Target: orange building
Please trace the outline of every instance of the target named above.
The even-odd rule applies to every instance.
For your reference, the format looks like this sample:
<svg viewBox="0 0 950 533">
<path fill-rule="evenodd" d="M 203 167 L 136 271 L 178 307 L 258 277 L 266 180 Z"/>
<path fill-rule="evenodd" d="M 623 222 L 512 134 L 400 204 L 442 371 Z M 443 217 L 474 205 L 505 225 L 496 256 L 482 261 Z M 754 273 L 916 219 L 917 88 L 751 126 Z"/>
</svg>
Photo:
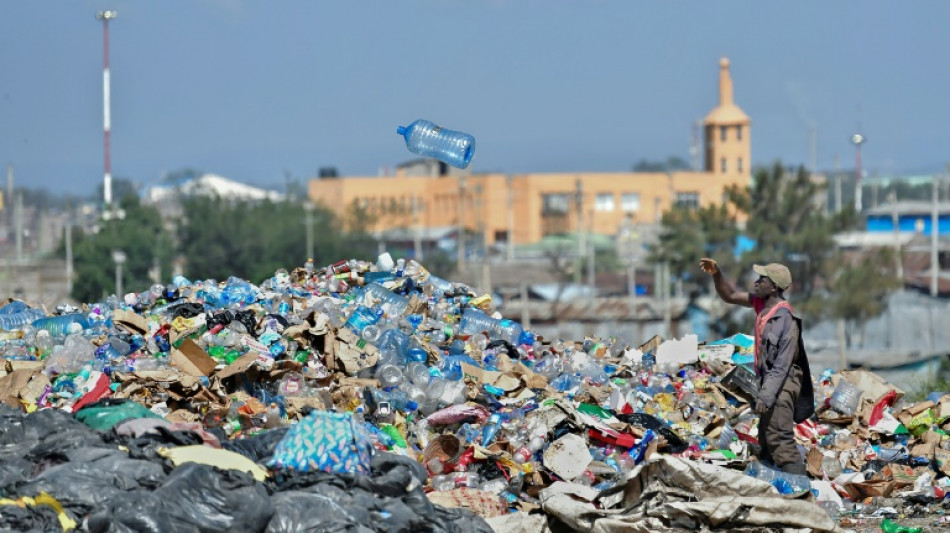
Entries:
<svg viewBox="0 0 950 533">
<path fill-rule="evenodd" d="M 750 118 L 733 102 L 733 87 L 727 58 L 720 59 L 719 104 L 704 120 L 705 166 L 704 171 L 587 173 L 467 174 L 454 171 L 447 173 L 445 165 L 430 161 L 402 166 L 393 176 L 319 178 L 310 180 L 307 192 L 311 201 L 324 204 L 339 214 L 357 205 L 373 217 L 376 232 L 404 228 L 425 231 L 462 227 L 482 233 L 487 245 L 508 242 L 510 237 L 515 245 L 534 243 L 549 235 L 577 232 L 615 235 L 628 218 L 634 223 L 655 223 L 672 205 L 703 206 L 721 202 L 726 187 L 736 184 L 748 185 L 750 181 Z"/>
</svg>

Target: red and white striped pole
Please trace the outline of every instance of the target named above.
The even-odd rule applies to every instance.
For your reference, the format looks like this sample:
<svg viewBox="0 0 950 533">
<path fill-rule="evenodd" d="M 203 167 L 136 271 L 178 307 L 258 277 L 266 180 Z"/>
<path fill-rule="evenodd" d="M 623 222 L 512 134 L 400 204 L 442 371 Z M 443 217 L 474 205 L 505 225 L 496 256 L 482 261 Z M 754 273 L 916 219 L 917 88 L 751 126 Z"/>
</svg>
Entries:
<svg viewBox="0 0 950 533">
<path fill-rule="evenodd" d="M 103 189 L 105 210 L 110 210 L 112 203 L 112 186 L 110 144 L 111 116 L 110 118 L 110 78 L 109 55 L 109 36 L 108 31 L 109 21 L 117 16 L 117 11 L 101 11 L 97 13 L 96 18 L 103 21 L 104 62 L 103 79 L 103 108 L 104 142 L 104 176 Z"/>
</svg>

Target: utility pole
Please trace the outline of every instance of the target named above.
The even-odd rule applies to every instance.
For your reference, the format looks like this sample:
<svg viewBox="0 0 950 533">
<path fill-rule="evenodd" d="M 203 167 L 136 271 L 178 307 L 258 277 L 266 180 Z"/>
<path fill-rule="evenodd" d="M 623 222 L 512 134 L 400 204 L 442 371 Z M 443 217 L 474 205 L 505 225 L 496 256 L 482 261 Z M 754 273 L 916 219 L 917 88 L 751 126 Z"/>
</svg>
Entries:
<svg viewBox="0 0 950 533">
<path fill-rule="evenodd" d="M 862 176 L 861 145 L 867 140 L 862 134 L 856 133 L 851 137 L 851 141 L 855 146 L 856 150 L 855 155 L 855 175 L 856 179 L 855 186 L 855 209 L 858 214 L 862 211 L 862 195 L 863 193 L 861 184 Z"/>
<path fill-rule="evenodd" d="M 16 193 L 15 208 L 16 252 L 17 262 L 22 265 L 23 259 L 23 241 L 24 225 L 23 202 L 23 197 L 22 192 Z"/>
<path fill-rule="evenodd" d="M 931 274 L 930 293 L 932 297 L 937 297 L 938 293 L 938 279 L 940 270 L 938 248 L 939 223 L 938 202 L 938 176 L 934 175 L 932 181 L 932 201 L 931 224 L 931 255 L 930 259 L 931 267 Z"/>
<path fill-rule="evenodd" d="M 814 174 L 818 172 L 817 165 L 817 144 L 818 128 L 816 123 L 810 121 L 809 126 L 809 160 L 810 172 Z"/>
<path fill-rule="evenodd" d="M 669 262 L 663 261 L 661 268 L 662 274 L 663 314 L 665 337 L 669 339 L 672 335 L 672 316 L 670 289 L 670 267 Z"/>
<path fill-rule="evenodd" d="M 585 239 L 588 240 L 588 266 L 587 270 L 588 284 L 593 291 L 593 296 L 596 296 L 596 282 L 595 259 L 596 250 L 593 239 Z M 593 228 L 593 210 L 589 214 L 589 218 L 587 228 Z"/>
<path fill-rule="evenodd" d="M 464 265 L 465 257 L 465 207 L 466 185 L 466 175 L 459 176 L 458 221 L 457 246 L 457 270 L 461 273 Z"/>
<path fill-rule="evenodd" d="M 314 206 L 310 201 L 304 202 L 306 234 L 306 259 L 311 260 L 314 258 L 314 245 L 313 222 L 313 212 Z"/>
<path fill-rule="evenodd" d="M 896 256 L 895 267 L 895 273 L 901 283 L 901 287 L 903 287 L 903 277 L 902 254 L 900 239 L 900 225 L 896 189 L 889 194 L 889 200 L 892 206 L 892 221 L 894 229 L 894 244 Z"/>
<path fill-rule="evenodd" d="M 575 181 L 575 210 L 577 222 L 576 226 L 578 246 L 576 264 L 574 271 L 575 282 L 579 284 L 582 278 L 583 259 L 586 255 L 586 241 L 584 231 L 583 208 L 583 185 L 581 179 L 577 178 Z"/>
<path fill-rule="evenodd" d="M 835 196 L 834 213 L 840 213 L 842 206 L 842 177 L 840 171 L 840 158 L 838 154 L 835 154 L 834 159 L 835 187 Z"/>
<path fill-rule="evenodd" d="M 423 252 L 421 234 L 422 231 L 419 213 L 419 205 L 420 201 L 417 195 L 413 194 L 411 198 L 411 205 L 413 220 L 413 225 L 414 229 L 413 234 L 414 258 L 418 261 L 423 261 Z"/>
<path fill-rule="evenodd" d="M 73 286 L 73 270 L 74 266 L 73 261 L 72 236 L 73 215 L 71 206 L 68 208 L 65 227 L 65 241 L 66 263 L 66 287 L 67 297 L 71 297 Z"/>
<path fill-rule="evenodd" d="M 505 177 L 506 181 L 508 198 L 507 199 L 507 228 L 506 257 L 509 262 L 514 260 L 514 229 L 515 224 L 514 219 L 514 199 L 513 176 L 508 173 Z"/>
</svg>

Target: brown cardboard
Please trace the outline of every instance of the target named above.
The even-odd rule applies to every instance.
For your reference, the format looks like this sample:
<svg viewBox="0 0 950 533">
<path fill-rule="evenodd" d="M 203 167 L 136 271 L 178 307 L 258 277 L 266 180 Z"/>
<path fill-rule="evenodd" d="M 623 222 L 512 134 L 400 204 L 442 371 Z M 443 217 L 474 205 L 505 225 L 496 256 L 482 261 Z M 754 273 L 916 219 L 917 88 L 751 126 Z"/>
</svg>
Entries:
<svg viewBox="0 0 950 533">
<path fill-rule="evenodd" d="M 348 328 L 340 328 L 336 334 L 336 342 L 334 348 L 338 369 L 341 365 L 345 373 L 352 376 L 356 374 L 362 369 L 376 365 L 379 358 L 379 349 L 374 345 L 367 343 Z"/>
<path fill-rule="evenodd" d="M 485 370 L 470 364 L 465 363 L 461 363 L 461 367 L 464 380 L 473 382 L 477 384 L 494 386 L 500 388 L 506 392 L 513 391 L 521 387 L 521 381 L 515 377 L 498 372 Z"/>
<path fill-rule="evenodd" d="M 251 352 L 239 358 L 226 367 L 216 373 L 215 376 L 219 379 L 224 379 L 245 372 L 254 365 L 257 360 L 257 353 Z"/>
<path fill-rule="evenodd" d="M 875 402 L 890 391 L 894 390 L 897 394 L 895 401 L 900 400 L 904 395 L 904 391 L 891 384 L 878 375 L 866 370 L 855 370 L 853 371 L 844 371 L 840 372 L 840 376 L 856 387 L 864 391 L 865 397 L 874 402 Z"/>
<path fill-rule="evenodd" d="M 886 477 L 884 478 L 893 480 L 895 484 L 895 488 L 898 489 L 914 485 L 918 475 L 912 467 L 906 465 L 892 464 L 887 464 L 880 472 Z"/>
<path fill-rule="evenodd" d="M 121 327 L 133 333 L 144 335 L 149 332 L 146 319 L 142 316 L 132 311 L 121 309 L 113 310 L 113 321 L 117 327 Z"/>
<path fill-rule="evenodd" d="M 895 488 L 895 482 L 891 480 L 876 479 L 878 480 L 871 480 L 859 483 L 847 483 L 844 488 L 848 493 L 852 500 L 857 501 L 864 498 L 873 497 L 889 497 Z"/>
<path fill-rule="evenodd" d="M 935 460 L 941 472 L 947 475 L 950 475 L 950 450 L 946 450 L 938 447 L 935 451 Z"/>
<path fill-rule="evenodd" d="M 655 354 L 657 349 L 664 341 L 663 337 L 659 335 L 656 335 L 645 343 L 641 345 L 638 349 L 644 354 L 651 352 Z"/>
<path fill-rule="evenodd" d="M 31 403 L 36 403 L 36 400 L 44 393 L 46 386 L 50 385 L 49 378 L 44 374 L 40 372 L 35 374 L 26 386 L 20 392 L 20 396 L 22 400 Z"/>
<path fill-rule="evenodd" d="M 928 430 L 917 438 L 917 443 L 910 450 L 910 454 L 913 456 L 927 457 L 929 459 L 933 459 L 938 445 L 939 445 L 941 438 L 940 434 L 933 431 Z"/>
<path fill-rule="evenodd" d="M 824 456 L 817 447 L 811 447 L 808 452 L 806 458 L 806 465 L 808 473 L 815 478 L 821 479 L 823 476 L 823 472 L 822 463 Z"/>
<path fill-rule="evenodd" d="M 193 340 L 189 339 L 181 344 L 178 349 L 198 370 L 203 376 L 210 376 L 213 372 L 217 364 L 214 359 L 197 344 Z"/>
<path fill-rule="evenodd" d="M 0 402 L 6 403 L 12 407 L 16 408 L 20 408 L 20 395 L 23 390 L 26 389 L 33 375 L 39 373 L 39 369 L 17 369 L 0 378 Z"/>
</svg>

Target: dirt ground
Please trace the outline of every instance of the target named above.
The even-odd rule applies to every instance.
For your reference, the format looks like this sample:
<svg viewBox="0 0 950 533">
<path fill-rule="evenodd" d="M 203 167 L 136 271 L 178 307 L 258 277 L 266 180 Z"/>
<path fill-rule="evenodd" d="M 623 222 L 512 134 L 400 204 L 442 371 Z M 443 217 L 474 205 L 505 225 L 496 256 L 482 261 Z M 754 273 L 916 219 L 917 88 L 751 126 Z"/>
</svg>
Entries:
<svg viewBox="0 0 950 533">
<path fill-rule="evenodd" d="M 921 527 L 923 532 L 940 531 L 950 531 L 950 521 L 945 521 L 945 523 L 938 522 L 947 515 L 934 514 L 929 516 L 910 518 L 894 518 L 890 520 L 902 526 L 913 527 Z M 881 528 L 882 518 L 868 518 L 858 516 L 854 517 L 842 517 L 839 521 L 840 526 L 847 531 L 852 531 L 858 533 L 877 533 L 881 532 Z"/>
</svg>

